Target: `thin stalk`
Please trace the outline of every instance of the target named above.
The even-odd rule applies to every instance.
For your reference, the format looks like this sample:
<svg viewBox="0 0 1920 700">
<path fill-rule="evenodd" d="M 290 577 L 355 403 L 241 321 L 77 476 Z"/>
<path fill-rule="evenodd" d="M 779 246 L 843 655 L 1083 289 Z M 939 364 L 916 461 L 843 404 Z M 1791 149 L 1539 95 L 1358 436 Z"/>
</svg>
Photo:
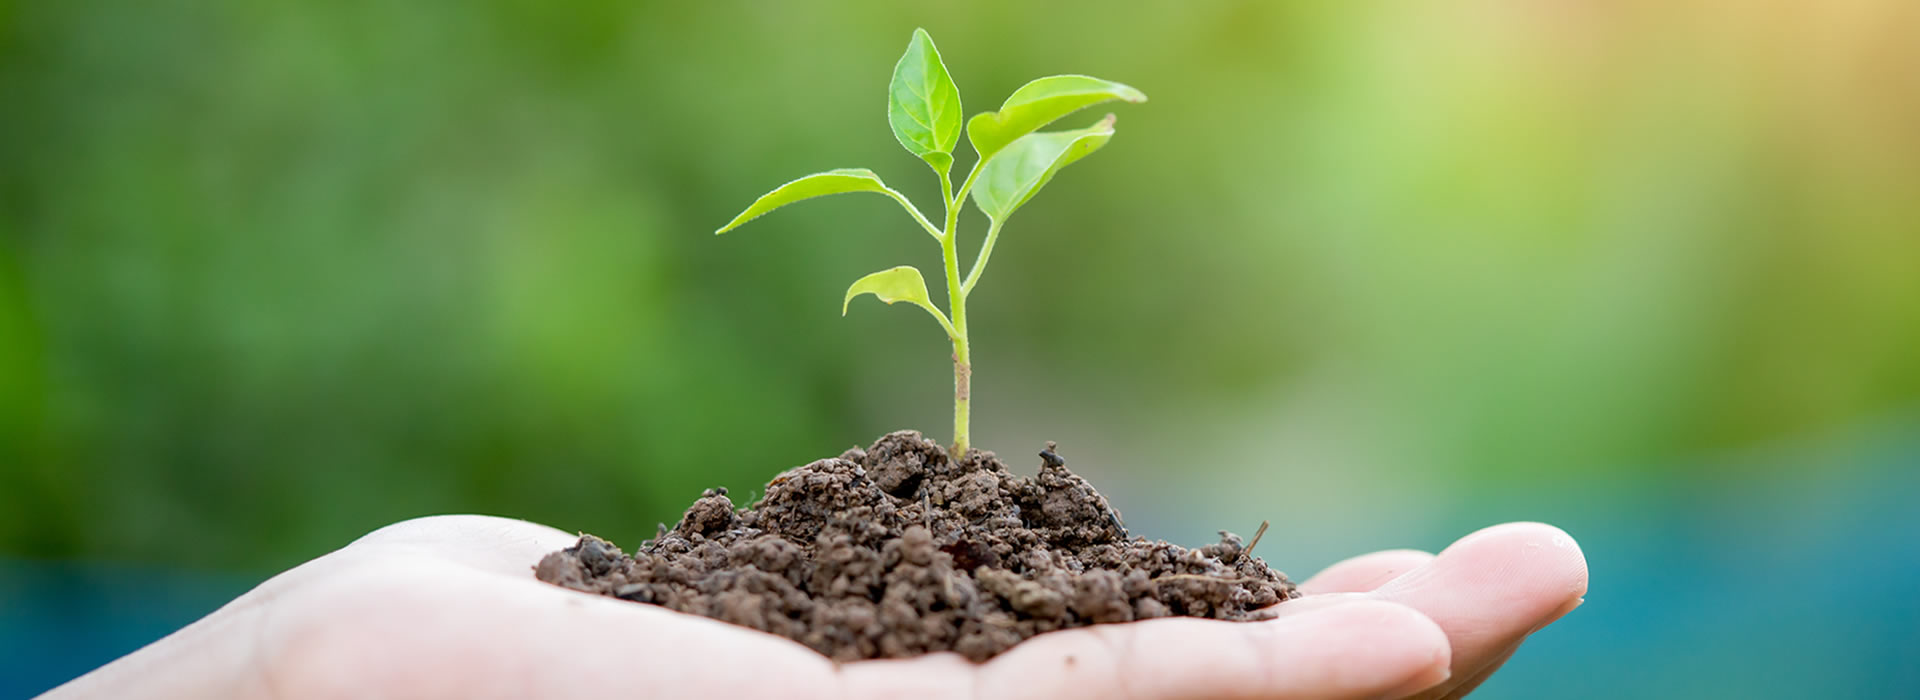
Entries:
<svg viewBox="0 0 1920 700">
<path fill-rule="evenodd" d="M 964 457 L 969 447 L 969 419 L 971 366 L 968 340 L 963 329 L 954 342 L 955 397 L 954 404 L 954 438 L 953 453 L 958 457 Z M 948 242 L 947 256 L 949 263 L 949 289 L 957 289 L 958 279 L 956 257 L 951 251 L 952 243 Z M 950 294 L 956 304 L 955 308 L 956 328 L 962 328 L 965 322 L 964 300 L 956 293 Z"/>
<path fill-rule="evenodd" d="M 965 305 L 965 294 L 959 274 L 958 257 L 956 249 L 956 232 L 959 207 L 953 192 L 950 176 L 943 171 L 940 175 L 943 198 L 946 204 L 945 231 L 940 240 L 949 296 L 950 312 L 953 332 L 955 387 L 954 434 L 953 455 L 963 458 L 969 447 L 969 414 L 971 369 Z"/>
<path fill-rule="evenodd" d="M 923 229 L 938 240 L 941 236 L 941 232 L 931 224 L 911 201 L 899 192 L 889 188 L 883 188 L 883 193 L 899 202 Z"/>
<path fill-rule="evenodd" d="M 962 286 L 962 297 L 970 295 L 971 290 L 977 282 L 987 264 L 1001 228 L 1001 221 L 990 219 L 990 224 L 988 232 L 975 261 Z"/>
<path fill-rule="evenodd" d="M 977 176 L 981 171 L 984 160 L 977 160 L 971 168 L 968 174 L 960 188 L 950 200 L 949 209 L 953 208 L 958 206 L 960 200 L 964 199 L 972 186 Z"/>
</svg>

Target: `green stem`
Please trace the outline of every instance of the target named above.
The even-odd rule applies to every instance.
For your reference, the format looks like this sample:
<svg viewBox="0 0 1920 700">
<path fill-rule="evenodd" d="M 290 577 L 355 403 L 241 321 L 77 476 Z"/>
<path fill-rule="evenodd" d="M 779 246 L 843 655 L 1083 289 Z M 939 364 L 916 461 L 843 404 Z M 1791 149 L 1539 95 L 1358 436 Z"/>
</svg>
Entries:
<svg viewBox="0 0 1920 700">
<path fill-rule="evenodd" d="M 969 413 L 971 368 L 965 306 L 965 294 L 959 274 L 958 257 L 956 249 L 956 232 L 959 207 L 954 197 L 950 176 L 943 171 L 940 175 L 943 197 L 946 204 L 945 233 L 940 239 L 949 297 L 954 353 L 955 390 L 954 433 L 953 455 L 957 458 L 964 457 L 969 447 Z"/>
<path fill-rule="evenodd" d="M 969 296 L 988 262 L 1001 227 L 1001 221 L 990 219 L 990 224 L 988 232 L 974 263 L 962 285 L 962 297 Z"/>
<path fill-rule="evenodd" d="M 900 193 L 890 188 L 883 188 L 883 193 L 899 202 L 913 218 L 922 226 L 924 230 L 937 239 L 941 238 L 941 232 L 931 224 L 910 200 Z"/>
<path fill-rule="evenodd" d="M 962 185 L 953 198 L 951 198 L 950 208 L 957 206 L 960 200 L 964 199 L 974 183 L 977 176 L 981 171 L 984 161 L 976 161 L 970 170 Z"/>
</svg>

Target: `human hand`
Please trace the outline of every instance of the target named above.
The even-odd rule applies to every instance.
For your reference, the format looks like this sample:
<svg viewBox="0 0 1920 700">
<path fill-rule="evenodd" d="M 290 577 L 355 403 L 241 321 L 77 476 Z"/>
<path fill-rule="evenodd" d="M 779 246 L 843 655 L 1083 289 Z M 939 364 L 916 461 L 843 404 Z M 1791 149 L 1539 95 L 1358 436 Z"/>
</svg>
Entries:
<svg viewBox="0 0 1920 700">
<path fill-rule="evenodd" d="M 572 544 L 576 536 L 537 524 L 482 516 L 437 516 L 398 523 L 282 574 L 185 629 L 53 691 L 48 697 L 548 697 L 846 697 L 1439 698 L 1464 696 L 1502 664 L 1527 636 L 1578 605 L 1587 588 L 1586 563 L 1574 540 L 1552 526 L 1528 523 L 1503 524 L 1468 535 L 1437 556 L 1401 549 L 1365 555 L 1335 565 L 1301 585 L 1307 596 L 1277 606 L 1275 619 L 1253 623 L 1170 618 L 1045 633 L 979 666 L 950 653 L 838 665 L 793 641 L 705 618 L 564 589 L 534 580 L 529 567 L 544 554 Z"/>
</svg>

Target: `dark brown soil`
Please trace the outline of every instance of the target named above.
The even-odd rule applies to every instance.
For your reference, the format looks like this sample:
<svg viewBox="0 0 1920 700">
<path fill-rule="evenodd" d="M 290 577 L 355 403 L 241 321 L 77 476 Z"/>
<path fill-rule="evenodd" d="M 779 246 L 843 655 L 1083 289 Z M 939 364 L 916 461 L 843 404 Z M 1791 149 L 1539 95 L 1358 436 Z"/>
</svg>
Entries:
<svg viewBox="0 0 1920 700">
<path fill-rule="evenodd" d="M 1119 516 L 1098 492 L 1048 451 L 1036 477 L 1015 476 L 990 452 L 972 451 L 957 465 L 939 445 L 910 430 L 889 434 L 872 445 L 784 472 L 768 483 L 763 500 L 737 512 L 724 489 L 710 490 L 690 507 L 680 522 L 628 556 L 611 543 L 586 534 L 572 547 L 548 555 L 534 568 L 539 579 L 565 587 L 698 614 L 788 637 L 840 661 L 954 651 L 974 661 L 985 660 L 1036 634 L 1060 629 L 1178 615 L 1229 620 L 1258 619 L 1263 608 L 1299 595 L 1287 577 L 1244 555 L 1241 538 L 1223 531 L 1221 542 L 1194 549 L 1127 535 Z"/>
</svg>

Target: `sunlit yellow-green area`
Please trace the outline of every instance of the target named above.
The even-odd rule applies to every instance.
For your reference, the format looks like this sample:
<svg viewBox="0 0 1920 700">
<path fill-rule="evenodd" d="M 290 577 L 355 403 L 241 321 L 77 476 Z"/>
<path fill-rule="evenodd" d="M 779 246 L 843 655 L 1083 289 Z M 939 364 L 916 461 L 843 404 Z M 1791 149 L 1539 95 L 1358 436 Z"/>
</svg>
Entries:
<svg viewBox="0 0 1920 700">
<path fill-rule="evenodd" d="M 1064 171 L 1008 224 L 971 302 L 974 443 L 1031 472 L 1045 440 L 1112 497 L 1137 533 L 1195 544 L 1272 519 L 1262 554 L 1298 575 L 1367 548 L 1438 547 L 1475 526 L 1522 517 L 1566 524 L 1596 562 L 1589 620 L 1688 619 L 1688 609 L 1618 596 L 1629 578 L 1649 596 L 1696 586 L 1615 549 L 1728 566 L 1729 580 L 1808 575 L 1751 523 L 1863 524 L 1858 494 L 1888 494 L 1920 460 L 1920 5 L 1907 0 L 1018 3 L 50 2 L 0 1 L 0 555 L 266 575 L 401 518 L 444 512 L 502 513 L 637 544 L 709 486 L 729 486 L 745 502 L 772 474 L 906 427 L 950 440 L 951 348 L 936 324 L 911 307 L 838 303 L 852 279 L 900 263 L 938 270 L 939 248 L 892 202 L 866 195 L 806 201 L 719 238 L 711 233 L 766 190 L 811 171 L 863 166 L 937 213 L 938 181 L 888 133 L 886 81 L 913 28 L 931 31 L 972 115 L 1039 75 L 1082 72 L 1140 87 L 1152 102 L 1120 106 L 1113 143 Z M 1857 690 L 1910 690 L 1920 679 L 1870 665 L 1837 672 Z M 1801 548 L 1884 562 L 1884 555 L 1795 524 Z M 1633 647 L 1646 628 L 1594 626 L 1579 649 Z M 1875 571 L 1920 581 L 1920 535 L 1893 538 L 1910 565 Z M 969 261 L 987 222 L 971 209 L 961 219 L 961 257 Z M 1488 691 L 1536 698 L 1579 689 L 1520 684 Z M 1659 687 L 1714 695 L 1671 668 Z M 1886 459 L 1851 458 L 1888 439 L 1908 446 Z M 1081 128 L 1103 116 L 1096 108 L 1055 126 Z M 1920 620 L 1911 600 L 1892 619 Z"/>
</svg>

